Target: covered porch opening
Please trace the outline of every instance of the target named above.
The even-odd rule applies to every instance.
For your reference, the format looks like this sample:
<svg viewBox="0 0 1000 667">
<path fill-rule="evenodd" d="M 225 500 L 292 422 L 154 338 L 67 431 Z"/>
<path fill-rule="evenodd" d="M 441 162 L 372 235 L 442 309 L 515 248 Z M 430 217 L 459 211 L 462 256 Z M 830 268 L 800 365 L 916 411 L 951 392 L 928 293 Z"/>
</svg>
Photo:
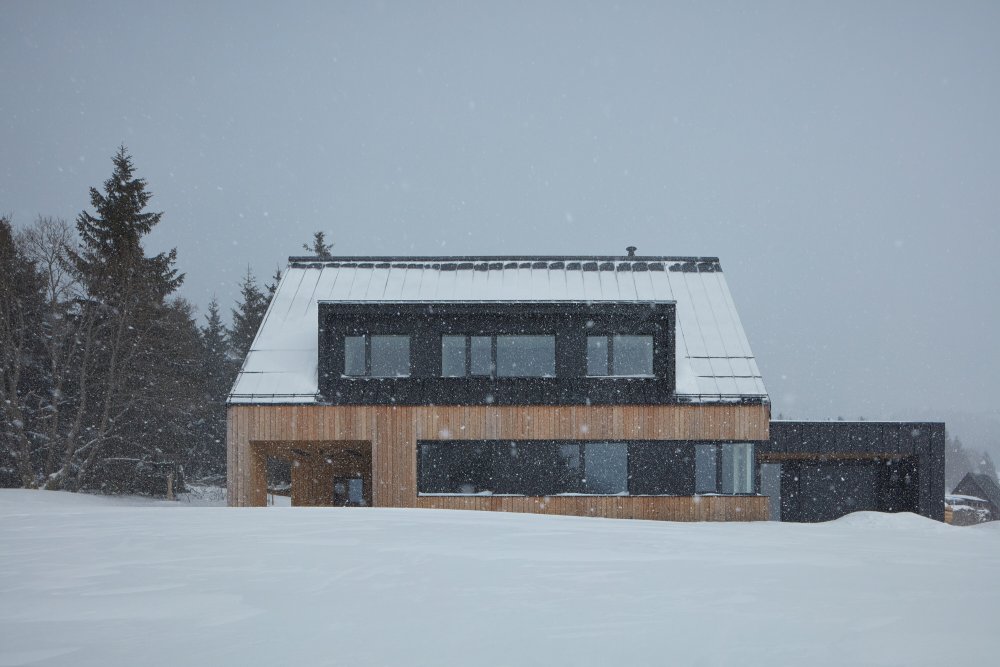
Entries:
<svg viewBox="0 0 1000 667">
<path fill-rule="evenodd" d="M 290 468 L 290 497 L 292 506 L 329 507 L 372 507 L 372 450 L 370 441 L 297 441 L 293 442 L 257 442 L 252 445 L 255 463 L 252 473 L 255 505 L 266 506 L 268 489 L 267 470 L 269 461 L 284 461 Z"/>
<path fill-rule="evenodd" d="M 791 522 L 819 522 L 833 520 L 855 511 L 904 512 L 919 513 L 919 491 L 918 464 L 915 458 L 892 453 L 841 453 L 822 455 L 802 453 L 767 453 L 759 457 L 761 492 L 771 498 L 770 519 Z"/>
</svg>

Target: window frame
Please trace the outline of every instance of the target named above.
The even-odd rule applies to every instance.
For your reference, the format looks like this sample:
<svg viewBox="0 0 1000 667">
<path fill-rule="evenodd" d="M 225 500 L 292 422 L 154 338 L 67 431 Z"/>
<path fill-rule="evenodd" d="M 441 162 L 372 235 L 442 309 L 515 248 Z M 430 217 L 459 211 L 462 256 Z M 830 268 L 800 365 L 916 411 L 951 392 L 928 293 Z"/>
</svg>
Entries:
<svg viewBox="0 0 1000 667">
<path fill-rule="evenodd" d="M 508 495 L 534 497 L 565 495 L 610 496 L 661 496 L 690 497 L 702 495 L 737 496 L 759 495 L 760 465 L 755 457 L 759 442 L 744 440 L 645 440 L 600 438 L 596 439 L 419 439 L 416 443 L 416 491 L 418 496 L 453 495 L 469 496 L 484 495 Z M 588 448 L 596 444 L 624 445 L 626 483 L 624 492 L 595 493 L 587 481 Z M 538 488 L 539 480 L 531 476 L 531 462 L 553 456 L 570 461 L 563 453 L 565 447 L 576 447 L 576 466 L 567 467 L 574 470 L 572 477 L 563 480 L 564 488 Z M 749 490 L 728 492 L 722 490 L 724 475 L 722 453 L 725 446 L 736 448 L 749 446 L 748 471 Z M 698 454 L 693 448 L 714 445 L 715 475 L 716 487 L 714 491 L 700 488 L 695 458 Z M 477 488 L 471 492 L 458 491 L 441 477 L 457 470 L 466 474 L 478 467 L 460 459 L 461 455 L 473 455 L 483 477 L 466 483 Z M 649 470 L 649 452 L 659 450 L 654 459 L 661 469 Z M 517 449 L 520 454 L 502 461 L 502 452 L 509 448 Z M 428 473 L 424 467 L 431 461 L 438 465 L 448 462 L 443 468 Z M 525 453 L 530 447 L 550 447 L 554 451 Z M 427 483 L 446 490 L 428 490 Z M 520 459 L 525 462 L 520 469 L 513 462 Z M 479 484 L 483 480 L 490 480 L 487 485 Z M 439 448 L 435 453 L 429 448 Z M 447 456 L 457 456 L 453 461 Z"/>
<path fill-rule="evenodd" d="M 559 377 L 557 365 L 559 338 L 556 332 L 546 333 L 542 332 L 526 334 L 498 333 L 485 333 L 465 334 L 448 332 L 440 334 L 440 343 L 442 355 L 442 359 L 439 377 L 451 379 L 471 379 L 480 378 L 493 380 L 524 379 L 554 379 Z M 553 369 L 552 375 L 499 375 L 497 359 L 497 338 L 502 337 L 548 337 L 552 339 L 553 347 L 552 365 Z M 445 337 L 464 337 L 464 358 L 465 364 L 464 375 L 444 375 L 444 341 Z M 489 339 L 490 349 L 490 374 L 473 373 L 473 338 L 484 338 Z"/>
<path fill-rule="evenodd" d="M 351 332 L 342 336 L 342 344 L 345 351 L 343 367 L 341 378 L 346 380 L 370 378 L 375 379 L 407 379 L 413 376 L 412 341 L 412 336 L 405 333 L 357 333 Z M 407 375 L 372 375 L 372 341 L 373 337 L 402 337 L 407 339 Z M 364 343 L 364 374 L 347 374 L 346 342 L 348 338 L 362 338 Z"/>
<path fill-rule="evenodd" d="M 655 368 L 656 348 L 656 337 L 651 334 L 611 333 L 586 333 L 587 343 L 585 350 L 586 356 L 586 369 L 588 378 L 638 378 L 643 379 L 656 377 Z M 628 374 L 618 373 L 615 367 L 614 358 L 615 338 L 623 338 L 626 337 L 650 337 L 650 364 L 654 366 L 652 374 Z M 590 375 L 590 348 L 589 343 L 591 338 L 596 339 L 604 339 L 605 354 L 606 358 L 605 368 L 606 372 L 600 375 Z"/>
</svg>

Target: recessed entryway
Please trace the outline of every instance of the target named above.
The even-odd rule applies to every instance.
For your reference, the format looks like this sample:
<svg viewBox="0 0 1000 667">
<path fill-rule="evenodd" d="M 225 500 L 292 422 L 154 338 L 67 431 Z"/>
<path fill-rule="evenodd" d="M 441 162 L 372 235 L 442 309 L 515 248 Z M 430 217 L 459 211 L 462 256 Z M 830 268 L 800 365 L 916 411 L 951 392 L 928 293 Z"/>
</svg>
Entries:
<svg viewBox="0 0 1000 667">
<path fill-rule="evenodd" d="M 262 460 L 255 468 L 255 476 L 265 477 L 269 462 L 280 461 L 287 463 L 290 470 L 290 497 L 292 506 L 325 506 L 356 507 L 371 506 L 372 470 L 371 443 L 364 441 L 328 441 L 324 442 L 280 442 L 254 443 Z M 263 479 L 257 483 L 266 487 L 267 481 Z"/>
</svg>

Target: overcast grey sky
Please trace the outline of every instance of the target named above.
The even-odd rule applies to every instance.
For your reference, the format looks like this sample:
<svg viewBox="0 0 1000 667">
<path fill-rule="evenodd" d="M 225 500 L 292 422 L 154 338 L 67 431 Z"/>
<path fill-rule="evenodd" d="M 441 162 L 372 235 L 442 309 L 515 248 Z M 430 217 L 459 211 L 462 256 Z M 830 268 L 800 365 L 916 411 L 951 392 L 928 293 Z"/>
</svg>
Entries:
<svg viewBox="0 0 1000 667">
<path fill-rule="evenodd" d="M 1000 418 L 1000 302 L 996 264 L 1000 248 L 1000 2 L 665 3 L 501 2 L 268 3 L 8 2 L 0 4 L 0 208 L 25 225 L 40 213 L 72 220 L 88 203 L 87 188 L 107 178 L 114 148 L 124 141 L 165 216 L 148 249 L 176 246 L 187 278 L 182 294 L 203 308 L 214 293 L 228 307 L 247 264 L 265 278 L 319 228 L 333 236 L 338 254 L 613 254 L 634 243 L 642 254 L 719 255 L 777 413 L 797 417 L 940 418 L 983 425 Z"/>
</svg>

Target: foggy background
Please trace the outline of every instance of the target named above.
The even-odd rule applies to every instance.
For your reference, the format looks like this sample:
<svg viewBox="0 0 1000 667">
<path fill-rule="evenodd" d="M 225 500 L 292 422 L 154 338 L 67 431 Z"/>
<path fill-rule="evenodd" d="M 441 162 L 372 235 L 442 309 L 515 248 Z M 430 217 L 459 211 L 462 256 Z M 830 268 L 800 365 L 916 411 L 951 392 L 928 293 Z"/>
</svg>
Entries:
<svg viewBox="0 0 1000 667">
<path fill-rule="evenodd" d="M 967 446 L 1000 448 L 1000 299 L 995 265 L 1000 251 L 1000 3 L 580 3 L 75 3 L 7 2 L 0 5 L 0 210 L 24 226 L 41 213 L 71 220 L 89 204 L 88 190 L 111 175 L 111 155 L 124 142 L 155 196 L 151 208 L 166 212 L 146 251 L 176 247 L 187 279 L 180 293 L 202 309 L 215 294 L 228 313 L 249 264 L 262 283 L 320 229 L 336 242 L 333 254 L 621 254 L 634 243 L 642 254 L 719 256 L 778 416 L 793 418 L 944 419 Z"/>
</svg>

